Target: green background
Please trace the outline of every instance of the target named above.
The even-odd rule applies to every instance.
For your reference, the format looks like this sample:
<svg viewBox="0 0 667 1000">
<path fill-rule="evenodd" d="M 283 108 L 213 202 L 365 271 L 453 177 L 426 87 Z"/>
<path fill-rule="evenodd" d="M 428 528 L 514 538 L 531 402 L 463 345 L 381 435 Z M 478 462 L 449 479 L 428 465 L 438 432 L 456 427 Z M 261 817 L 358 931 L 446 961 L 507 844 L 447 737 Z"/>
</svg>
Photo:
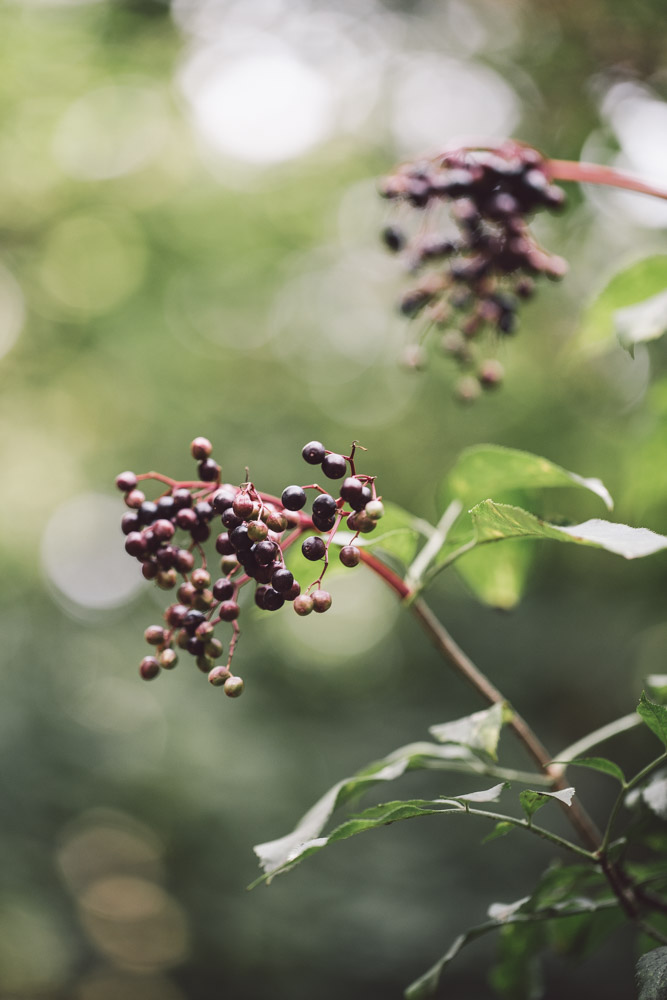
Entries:
<svg viewBox="0 0 667 1000">
<path fill-rule="evenodd" d="M 408 326 L 394 311 L 405 277 L 378 244 L 388 211 L 375 194 L 376 179 L 403 156 L 454 138 L 437 132 L 441 105 L 459 102 L 477 122 L 476 74 L 511 89 L 516 135 L 554 157 L 578 159 L 583 149 L 610 156 L 619 148 L 604 96 L 625 83 L 664 109 L 667 12 L 663 3 L 252 3 L 42 3 L 34 1 L 0 7 L 0 409 L 3 480 L 0 719 L 0 996 L 9 998 L 282 1000 L 398 997 L 461 929 L 483 920 L 488 904 L 526 895 L 551 853 L 510 837 L 478 849 L 486 830 L 433 817 L 337 846 L 273 885 L 245 893 L 258 871 L 251 845 L 280 836 L 335 781 L 402 744 L 425 738 L 428 727 L 483 707 L 442 665 L 414 622 L 362 567 L 334 577 L 332 612 L 303 622 L 290 613 L 248 617 L 234 666 L 247 682 L 242 700 L 230 702 L 187 662 L 148 686 L 137 677 L 144 628 L 160 618 L 162 596 L 147 585 L 105 607 L 123 537 L 108 531 L 108 503 L 124 509 L 112 481 L 123 468 L 191 477 L 190 440 L 208 435 L 227 481 L 241 483 L 247 465 L 257 486 L 273 494 L 308 475 L 299 451 L 312 438 L 344 453 L 355 438 L 367 448 L 361 471 L 376 475 L 382 495 L 434 521 L 438 486 L 461 448 L 486 441 L 534 451 L 580 474 L 602 478 L 617 501 L 614 518 L 667 533 L 665 352 L 659 341 L 630 360 L 610 339 L 592 347 L 578 335 L 581 314 L 613 271 L 642 254 L 667 251 L 665 227 L 641 224 L 628 208 L 569 186 L 569 212 L 538 224 L 539 239 L 571 261 L 566 282 L 541 288 L 516 338 L 497 347 L 508 374 L 504 388 L 463 409 L 453 399 L 454 372 L 433 343 L 427 371 L 407 372 L 398 365 Z M 523 603 L 509 615 L 478 605 L 452 573 L 438 578 L 430 600 L 458 641 L 533 723 L 553 752 L 631 708 L 646 674 L 665 670 L 664 555 L 630 564 L 603 552 L 544 544 Z M 201 135 L 188 89 L 199 52 L 221 73 L 277 43 L 326 83 L 319 131 L 301 152 L 251 162 L 213 149 Z M 547 997 L 629 997 L 635 956 L 631 935 L 620 931 L 599 955 L 577 967 L 555 959 L 546 968 Z M 484 940 L 456 959 L 442 995 L 485 997 L 494 942 Z M 594 496 L 559 490 L 540 499 L 536 513 L 580 519 L 604 515 Z M 408 796 L 463 792 L 452 777 L 410 775 L 400 787 Z M 604 778 L 583 773 L 576 784 L 599 819 L 613 795 Z M 628 769 L 646 759 L 653 737 L 636 733 L 613 748 Z M 105 517 L 92 529 L 73 502 L 93 496 Z M 427 68 L 445 65 L 463 76 L 447 91 Z M 83 600 L 74 602 L 58 585 L 58 566 Z M 506 735 L 506 761 L 525 763 Z M 232 120 L 243 133 L 243 98 Z M 98 586 L 98 607 L 84 600 Z"/>
</svg>

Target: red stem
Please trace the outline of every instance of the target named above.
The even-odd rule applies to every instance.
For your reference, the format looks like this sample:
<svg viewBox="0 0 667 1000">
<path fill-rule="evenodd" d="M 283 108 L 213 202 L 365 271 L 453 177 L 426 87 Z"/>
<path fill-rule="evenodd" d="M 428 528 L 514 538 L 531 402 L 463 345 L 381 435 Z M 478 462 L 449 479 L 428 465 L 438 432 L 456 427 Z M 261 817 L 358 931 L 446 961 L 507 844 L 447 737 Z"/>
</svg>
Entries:
<svg viewBox="0 0 667 1000">
<path fill-rule="evenodd" d="M 615 169 L 611 167 L 590 163 L 562 160 L 548 160 L 546 164 L 551 180 L 571 181 L 616 187 L 656 197 L 667 200 L 667 191 L 656 187 Z"/>
</svg>

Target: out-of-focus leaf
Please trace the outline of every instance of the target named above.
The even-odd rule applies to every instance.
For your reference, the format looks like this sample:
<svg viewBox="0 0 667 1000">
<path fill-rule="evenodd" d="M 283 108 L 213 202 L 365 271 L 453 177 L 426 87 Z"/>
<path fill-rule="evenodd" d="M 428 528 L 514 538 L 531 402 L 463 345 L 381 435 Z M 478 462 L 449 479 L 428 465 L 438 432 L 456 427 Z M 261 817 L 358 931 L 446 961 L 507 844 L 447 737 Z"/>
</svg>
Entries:
<svg viewBox="0 0 667 1000">
<path fill-rule="evenodd" d="M 472 749 L 482 751 L 497 760 L 497 748 L 502 727 L 505 721 L 504 708 L 502 704 L 498 703 L 489 708 L 451 722 L 432 726 L 428 729 L 431 735 L 441 743 L 451 743 L 463 745 Z"/>
<path fill-rule="evenodd" d="M 654 674 L 646 677 L 645 681 L 646 687 L 653 699 L 660 704 L 667 704 L 667 674 Z"/>
<path fill-rule="evenodd" d="M 547 803 L 551 799 L 555 799 L 564 803 L 569 806 L 575 793 L 574 786 L 554 792 L 545 792 L 526 789 L 520 792 L 519 798 L 521 805 L 528 820 L 530 822 L 533 815 Z"/>
<path fill-rule="evenodd" d="M 576 486 L 589 490 L 601 498 L 610 511 L 613 507 L 613 500 L 603 483 L 598 478 L 585 478 L 568 471 L 545 458 L 524 451 L 493 445 L 479 445 L 463 451 L 441 487 L 441 501 L 443 506 L 453 498 L 459 499 L 465 508 L 469 508 L 488 496 L 499 496 L 502 492 L 510 490 Z"/>
<path fill-rule="evenodd" d="M 667 284 L 667 255 L 654 255 L 643 259 L 622 270 L 615 275 L 588 308 L 583 317 L 579 333 L 580 342 L 585 345 L 602 343 L 611 339 L 617 331 L 615 314 L 643 302 L 648 298 L 665 291 Z"/>
<path fill-rule="evenodd" d="M 638 1000 L 667 1000 L 667 947 L 663 946 L 646 953 L 638 961 L 636 967 L 636 974 L 638 990 Z"/>
<path fill-rule="evenodd" d="M 667 287 L 664 286 L 662 291 L 644 301 L 617 311 L 612 315 L 616 334 L 621 345 L 634 357 L 635 344 L 657 339 L 667 332 Z M 667 269 L 666 267 L 664 282 L 667 286 Z"/>
<path fill-rule="evenodd" d="M 518 542 L 511 546 L 491 546 L 473 549 L 456 563 L 456 569 L 477 599 L 495 608 L 503 610 L 510 610 L 517 605 L 524 591 L 529 570 L 533 561 L 534 547 L 531 542 Z"/>
<path fill-rule="evenodd" d="M 507 1000 L 535 1000 L 542 996 L 542 974 L 539 957 L 545 942 L 545 927 L 539 923 L 511 923 L 500 928 L 498 959 L 490 973 L 489 980 L 497 995 Z"/>
<path fill-rule="evenodd" d="M 555 761 L 552 763 L 565 763 L 569 766 L 579 766 L 595 770 L 609 775 L 617 779 L 623 785 L 627 782 L 622 770 L 617 764 L 605 758 L 599 757 L 586 757 L 584 758 L 576 758 L 565 761 Z"/>
<path fill-rule="evenodd" d="M 491 832 L 482 840 L 482 844 L 486 844 L 494 840 L 505 836 L 511 832 L 514 827 L 514 825 L 506 821 L 499 821 Z"/>
<path fill-rule="evenodd" d="M 637 711 L 646 724 L 663 743 L 667 748 L 667 707 L 658 704 L 647 699 L 645 693 L 643 691 Z"/>
<path fill-rule="evenodd" d="M 548 539 L 597 547 L 630 559 L 643 557 L 667 548 L 667 538 L 648 529 L 632 527 L 599 519 L 593 519 L 574 526 L 558 526 L 541 520 L 523 509 L 486 500 L 471 510 L 477 544 L 481 544 L 513 538 L 525 538 Z"/>
</svg>

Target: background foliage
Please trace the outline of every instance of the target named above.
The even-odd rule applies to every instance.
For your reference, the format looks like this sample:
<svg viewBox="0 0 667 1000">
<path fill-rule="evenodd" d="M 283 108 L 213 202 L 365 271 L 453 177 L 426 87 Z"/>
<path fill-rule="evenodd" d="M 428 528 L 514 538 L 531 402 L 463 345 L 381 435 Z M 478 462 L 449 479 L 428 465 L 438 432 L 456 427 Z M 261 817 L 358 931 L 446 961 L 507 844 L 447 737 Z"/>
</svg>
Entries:
<svg viewBox="0 0 667 1000">
<path fill-rule="evenodd" d="M 248 691 L 234 704 L 185 669 L 148 686 L 136 677 L 144 627 L 160 608 L 122 556 L 113 476 L 124 467 L 189 475 L 188 443 L 199 432 L 212 438 L 228 479 L 241 482 L 245 465 L 273 493 L 302 476 L 301 445 L 314 437 L 339 451 L 359 437 L 385 496 L 434 521 L 437 489 L 462 448 L 484 441 L 530 450 L 584 476 L 601 477 L 616 500 L 615 518 L 666 533 L 665 347 L 638 345 L 633 361 L 600 326 L 604 308 L 579 330 L 582 309 L 625 262 L 667 251 L 664 211 L 640 197 L 572 190 L 568 215 L 541 226 L 543 241 L 571 261 L 571 275 L 525 310 L 522 331 L 500 354 L 509 372 L 504 390 L 463 411 L 451 400 L 452 373 L 435 349 L 428 371 L 418 376 L 396 366 L 406 330 L 392 309 L 402 278 L 376 242 L 385 211 L 374 195 L 375 178 L 399 158 L 466 133 L 512 133 L 555 156 L 618 162 L 665 182 L 667 164 L 664 48 L 667 13 L 663 3 L 491 3 L 269 2 L 120 0 L 81 4 L 28 1 L 0 7 L 0 409 L 5 519 L 1 605 L 4 663 L 0 678 L 1 811 L 0 990 L 2 996 L 93 999 L 234 997 L 395 997 L 463 927 L 481 922 L 490 899 L 516 899 L 545 865 L 542 847 L 503 837 L 480 854 L 468 829 L 409 823 L 340 845 L 266 891 L 243 892 L 258 872 L 250 846 L 281 834 L 336 779 L 480 705 L 440 667 L 425 639 L 363 567 L 333 584 L 335 608 L 325 619 L 256 618 L 237 653 Z M 459 577 L 444 573 L 433 598 L 449 627 L 556 750 L 635 705 L 643 675 L 665 671 L 664 558 L 630 563 L 574 546 L 542 545 L 526 599 L 509 616 L 475 604 Z M 547 995 L 625 997 L 636 955 L 621 931 L 601 955 L 573 971 L 565 960 L 548 969 Z M 485 939 L 467 950 L 448 973 L 453 995 L 490 996 L 483 969 L 493 943 Z M 580 491 L 544 494 L 542 516 L 565 511 L 575 522 L 599 515 L 599 500 Z M 406 795 L 457 794 L 454 779 L 406 776 Z M 629 771 L 639 766 L 651 734 L 637 732 L 623 743 Z M 651 269 L 635 285 L 639 298 L 656 292 Z"/>
</svg>

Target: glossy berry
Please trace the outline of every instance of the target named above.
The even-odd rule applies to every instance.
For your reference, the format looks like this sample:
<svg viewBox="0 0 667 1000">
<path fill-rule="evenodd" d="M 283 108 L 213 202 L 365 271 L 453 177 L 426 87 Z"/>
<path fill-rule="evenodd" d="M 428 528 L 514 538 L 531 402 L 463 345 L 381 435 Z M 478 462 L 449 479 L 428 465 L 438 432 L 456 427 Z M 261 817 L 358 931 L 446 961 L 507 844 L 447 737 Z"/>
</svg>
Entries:
<svg viewBox="0 0 667 1000">
<path fill-rule="evenodd" d="M 158 509 L 157 504 L 151 501 L 144 501 L 138 509 L 138 516 L 141 523 L 147 525 L 152 523 L 156 518 L 158 514 Z"/>
<path fill-rule="evenodd" d="M 265 522 L 270 531 L 277 533 L 281 533 L 287 528 L 287 520 L 284 514 L 281 512 L 268 511 L 265 516 Z"/>
<path fill-rule="evenodd" d="M 265 610 L 274 611 L 279 610 L 283 605 L 285 600 L 284 596 L 272 587 L 267 587 L 267 588 L 263 596 L 263 607 Z"/>
<path fill-rule="evenodd" d="M 130 555 L 137 557 L 139 557 L 147 552 L 147 546 L 145 541 L 141 532 L 134 531 L 128 534 L 125 541 L 125 551 Z"/>
<path fill-rule="evenodd" d="M 121 520 L 121 527 L 123 534 L 127 535 L 133 531 L 137 531 L 141 529 L 141 524 L 139 520 L 138 515 L 135 511 L 128 511 L 123 516 Z"/>
<path fill-rule="evenodd" d="M 312 518 L 313 526 L 318 530 L 324 532 L 329 532 L 334 526 L 336 520 L 335 515 L 331 517 L 323 517 L 313 513 Z"/>
<path fill-rule="evenodd" d="M 159 571 L 159 566 L 154 562 L 150 561 L 146 561 L 142 563 L 141 571 L 145 579 L 150 580 L 155 579 Z"/>
<path fill-rule="evenodd" d="M 312 509 L 313 514 L 323 519 L 331 519 L 337 513 L 337 506 L 334 497 L 326 493 L 317 496 L 313 502 Z"/>
<path fill-rule="evenodd" d="M 251 516 L 255 507 L 255 503 L 247 493 L 239 493 L 234 500 L 232 505 L 234 513 L 241 519 L 245 519 Z"/>
<path fill-rule="evenodd" d="M 221 516 L 221 521 L 224 527 L 225 527 L 230 531 L 243 523 L 243 519 L 235 513 L 232 507 L 226 509 Z"/>
<path fill-rule="evenodd" d="M 212 458 L 207 458 L 198 463 L 198 473 L 201 480 L 207 482 L 213 482 L 218 478 L 220 471 L 220 467 Z"/>
<path fill-rule="evenodd" d="M 192 553 L 186 549 L 180 549 L 176 552 L 175 561 L 175 567 L 179 573 L 186 573 L 191 571 L 194 565 L 194 557 Z"/>
<path fill-rule="evenodd" d="M 324 474 L 331 479 L 338 479 L 344 477 L 347 471 L 347 461 L 341 454 L 333 454 L 326 455 L 321 464 Z"/>
<path fill-rule="evenodd" d="M 138 509 L 145 501 L 145 494 L 139 489 L 132 489 L 125 497 L 125 504 L 132 509 Z"/>
<path fill-rule="evenodd" d="M 221 619 L 222 620 L 228 622 L 234 621 L 239 616 L 240 608 L 238 604 L 232 600 L 224 601 L 220 605 L 218 613 Z"/>
<path fill-rule="evenodd" d="M 182 488 L 177 488 L 172 494 L 172 496 L 176 509 L 180 509 L 192 506 L 193 501 L 192 499 L 192 495 L 188 489 Z"/>
<path fill-rule="evenodd" d="M 317 465 L 321 464 L 326 454 L 324 446 L 319 441 L 311 441 L 302 448 L 302 456 L 308 464 Z"/>
<path fill-rule="evenodd" d="M 305 505 L 307 499 L 305 491 L 297 485 L 287 486 L 283 492 L 281 498 L 281 502 L 286 509 L 293 511 L 301 510 Z"/>
<path fill-rule="evenodd" d="M 235 498 L 235 494 L 224 489 L 222 490 L 218 490 L 213 496 L 210 501 L 216 513 L 221 514 L 232 505 Z"/>
<path fill-rule="evenodd" d="M 194 634 L 196 627 L 205 621 L 205 615 L 200 611 L 192 609 L 187 612 L 183 619 L 183 626 L 190 635 Z"/>
<path fill-rule="evenodd" d="M 350 568 L 358 565 L 361 557 L 360 551 L 355 545 L 348 545 L 341 548 L 339 555 L 340 562 L 345 566 Z"/>
<path fill-rule="evenodd" d="M 331 606 L 332 602 L 332 598 L 329 592 L 319 589 L 312 594 L 313 610 L 317 613 L 325 613 Z"/>
<path fill-rule="evenodd" d="M 140 676 L 145 680 L 153 680 L 160 672 L 160 665 L 158 661 L 155 657 L 150 656 L 142 658 L 139 668 Z"/>
<path fill-rule="evenodd" d="M 190 449 L 193 458 L 199 461 L 209 458 L 212 453 L 212 444 L 206 437 L 197 437 L 191 442 Z"/>
<path fill-rule="evenodd" d="M 346 502 L 351 503 L 361 498 L 364 486 L 363 482 L 355 477 L 347 477 L 341 486 L 340 491 L 340 495 Z"/>
<path fill-rule="evenodd" d="M 215 544 L 216 551 L 221 555 L 231 555 L 235 550 L 230 540 L 229 535 L 226 531 L 217 536 Z"/>
<path fill-rule="evenodd" d="M 288 570 L 284 568 L 279 568 L 273 572 L 271 579 L 271 584 L 274 589 L 280 593 L 284 593 L 290 590 L 294 582 L 293 574 Z"/>
<path fill-rule="evenodd" d="M 194 510 L 189 507 L 185 507 L 178 510 L 175 520 L 178 527 L 184 530 L 191 530 L 198 522 L 197 516 Z"/>
<path fill-rule="evenodd" d="M 312 561 L 316 561 L 324 557 L 326 546 L 322 538 L 318 536 L 309 536 L 302 542 L 302 552 L 305 558 Z"/>
<path fill-rule="evenodd" d="M 167 541 L 171 539 L 175 532 L 175 528 L 171 521 L 164 518 L 159 518 L 153 525 L 153 531 L 156 537 L 161 541 Z"/>
<path fill-rule="evenodd" d="M 118 489 L 126 493 L 136 488 L 138 480 L 136 474 L 130 471 L 126 471 L 117 476 L 115 482 Z"/>
<path fill-rule="evenodd" d="M 228 601 L 233 597 L 235 586 L 227 577 L 222 577 L 215 581 L 212 589 L 214 597 L 219 601 Z"/>
<path fill-rule="evenodd" d="M 187 606 L 183 604 L 173 604 L 168 607 L 165 613 L 165 619 L 168 624 L 173 627 L 178 627 L 182 625 L 185 617 L 189 610 Z"/>
</svg>

